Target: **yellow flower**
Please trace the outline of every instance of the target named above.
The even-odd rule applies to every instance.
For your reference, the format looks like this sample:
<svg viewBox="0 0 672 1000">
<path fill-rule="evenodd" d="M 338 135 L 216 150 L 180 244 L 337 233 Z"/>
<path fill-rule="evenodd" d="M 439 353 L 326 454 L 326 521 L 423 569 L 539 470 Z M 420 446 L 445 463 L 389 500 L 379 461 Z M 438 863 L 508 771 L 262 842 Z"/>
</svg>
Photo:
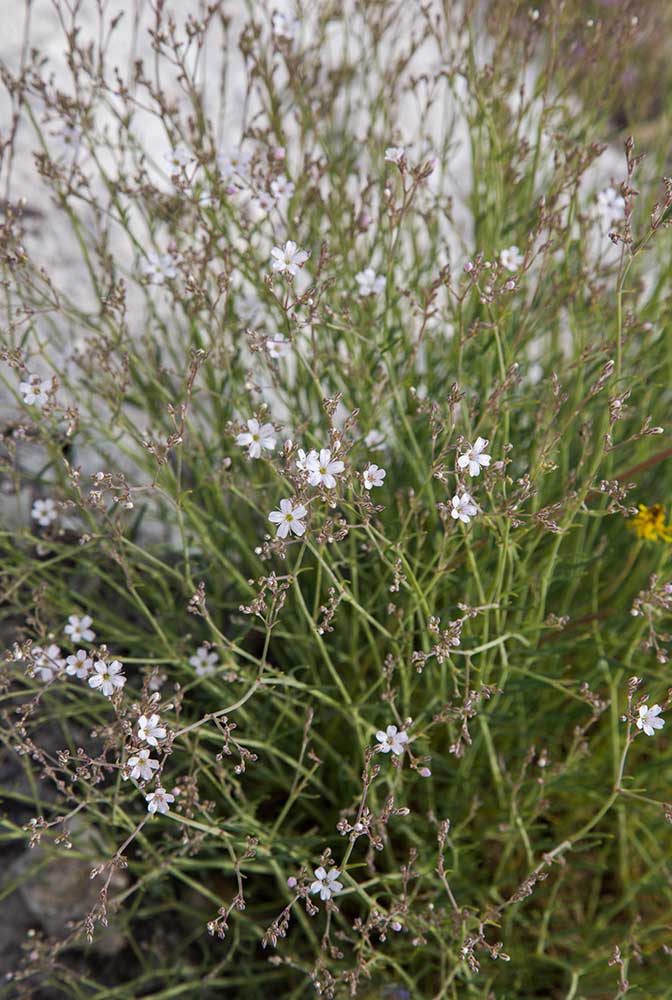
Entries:
<svg viewBox="0 0 672 1000">
<path fill-rule="evenodd" d="M 662 540 L 672 542 L 672 525 L 665 524 L 665 513 L 661 504 L 655 504 L 650 507 L 639 503 L 639 513 L 631 520 L 631 526 L 635 531 L 638 537 L 653 541 Z"/>
</svg>

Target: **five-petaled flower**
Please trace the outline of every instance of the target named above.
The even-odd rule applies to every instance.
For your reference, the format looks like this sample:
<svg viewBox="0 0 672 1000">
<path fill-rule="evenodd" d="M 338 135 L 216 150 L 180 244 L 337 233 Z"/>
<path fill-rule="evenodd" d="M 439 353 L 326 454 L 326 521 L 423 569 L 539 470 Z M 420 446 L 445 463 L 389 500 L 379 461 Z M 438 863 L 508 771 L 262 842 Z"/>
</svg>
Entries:
<svg viewBox="0 0 672 1000">
<path fill-rule="evenodd" d="M 39 375 L 29 374 L 27 380 L 19 384 L 19 390 L 23 398 L 24 403 L 28 405 L 34 405 L 41 409 L 48 401 L 49 394 L 53 389 L 53 378 L 41 379 Z"/>
<path fill-rule="evenodd" d="M 458 467 L 463 470 L 467 467 L 470 476 L 475 477 L 480 475 L 481 468 L 490 466 L 491 456 L 484 452 L 488 445 L 488 440 L 478 436 L 473 446 L 465 454 L 460 456 L 457 461 Z"/>
<path fill-rule="evenodd" d="M 153 772 L 158 769 L 159 765 L 158 761 L 150 757 L 150 750 L 144 748 L 139 750 L 136 754 L 128 759 L 127 766 L 131 768 L 130 777 L 136 780 L 150 781 L 153 776 Z"/>
<path fill-rule="evenodd" d="M 189 661 L 190 665 L 194 667 L 195 671 L 198 676 L 206 676 L 211 675 L 219 664 L 217 653 L 215 651 L 209 650 L 207 646 L 203 645 L 197 649 L 195 654 L 190 657 Z"/>
<path fill-rule="evenodd" d="M 168 153 L 164 154 L 164 160 L 169 164 L 173 171 L 173 173 L 177 173 L 188 166 L 193 163 L 195 158 L 191 152 L 182 146 L 178 146 Z"/>
<path fill-rule="evenodd" d="M 273 425 L 269 423 L 261 425 L 255 418 L 251 418 L 247 422 L 248 431 L 238 434 L 236 438 L 236 443 L 240 446 L 248 448 L 248 456 L 255 459 L 261 457 L 262 449 L 266 449 L 272 451 L 276 445 L 275 431 Z"/>
<path fill-rule="evenodd" d="M 93 666 L 93 673 L 88 679 L 89 686 L 95 689 L 99 689 L 104 696 L 110 697 L 125 685 L 126 679 L 122 671 L 122 664 L 119 660 L 114 660 L 109 664 L 102 661 L 96 661 Z"/>
<path fill-rule="evenodd" d="M 234 176 L 245 177 L 248 172 L 251 159 L 251 154 L 244 152 L 239 149 L 232 149 L 232 150 L 218 154 L 217 159 L 217 163 L 220 174 L 224 180 L 230 179 Z"/>
<path fill-rule="evenodd" d="M 461 494 L 457 494 L 452 497 L 451 505 L 452 503 L 451 515 L 454 519 L 458 519 L 467 525 L 472 517 L 478 513 L 478 507 L 473 503 L 471 495 L 466 491 Z"/>
<path fill-rule="evenodd" d="M 369 490 L 374 487 L 382 487 L 386 474 L 386 470 L 373 463 L 368 465 L 363 474 L 363 481 L 365 489 Z"/>
<path fill-rule="evenodd" d="M 93 666 L 93 661 L 88 652 L 84 649 L 80 649 L 73 655 L 69 655 L 66 660 L 66 673 L 71 676 L 75 676 L 80 679 L 86 678 L 89 674 Z"/>
<path fill-rule="evenodd" d="M 279 201 L 287 200 L 292 197 L 295 189 L 294 183 L 283 174 L 281 174 L 271 182 L 270 189 L 273 197 Z"/>
<path fill-rule="evenodd" d="M 178 265 L 182 259 L 181 255 L 177 254 L 160 254 L 155 251 L 149 251 L 147 255 L 147 260 L 143 260 L 140 264 L 140 270 L 142 274 L 150 283 L 159 284 L 163 284 L 165 280 L 177 278 L 178 274 Z"/>
<path fill-rule="evenodd" d="M 299 249 L 294 241 L 288 239 L 282 248 L 274 247 L 271 251 L 271 265 L 273 270 L 281 273 L 286 272 L 292 275 L 296 275 L 299 268 L 303 266 L 308 259 L 309 255 L 305 250 Z"/>
<path fill-rule="evenodd" d="M 663 728 L 665 722 L 660 716 L 662 709 L 660 705 L 656 704 L 650 707 L 645 703 L 639 707 L 636 723 L 637 728 L 644 731 L 647 736 L 653 736 L 655 731 Z"/>
<path fill-rule="evenodd" d="M 62 668 L 65 662 L 62 658 L 60 649 L 56 644 L 51 644 L 45 649 L 41 647 L 34 647 L 32 651 L 34 659 L 34 666 L 42 682 L 47 683 L 53 679 L 57 671 Z"/>
<path fill-rule="evenodd" d="M 372 267 L 368 267 L 363 271 L 358 273 L 355 278 L 359 286 L 359 294 L 363 297 L 367 297 L 380 294 L 385 290 L 386 280 L 384 276 L 378 276 Z"/>
<path fill-rule="evenodd" d="M 515 272 L 520 269 L 524 262 L 524 257 L 520 252 L 518 247 L 514 245 L 513 246 L 503 249 L 500 254 L 500 259 L 503 267 L 511 272 Z"/>
<path fill-rule="evenodd" d="M 37 521 L 40 526 L 45 527 L 49 526 L 52 522 L 56 520 L 58 516 L 58 511 L 54 500 L 48 498 L 35 500 L 33 504 L 31 514 L 33 519 Z"/>
<path fill-rule="evenodd" d="M 395 725 L 389 725 L 385 731 L 376 731 L 376 738 L 379 744 L 378 748 L 380 752 L 385 753 L 391 752 L 398 756 L 402 755 L 409 738 L 407 733 L 403 730 L 399 732 Z"/>
<path fill-rule="evenodd" d="M 64 629 L 65 634 L 70 636 L 71 641 L 76 644 L 82 641 L 92 642 L 95 637 L 95 633 L 91 628 L 93 621 L 91 617 L 87 615 L 80 617 L 71 614 L 68 619 L 68 623 Z"/>
<path fill-rule="evenodd" d="M 138 731 L 138 738 L 143 741 L 154 747 L 158 746 L 158 741 L 163 740 L 166 736 L 166 728 L 160 725 L 160 718 L 158 714 L 152 714 L 148 717 L 142 714 L 139 718 L 137 723 Z"/>
<path fill-rule="evenodd" d="M 320 866 L 314 870 L 314 880 L 310 887 L 311 894 L 319 894 L 321 899 L 325 901 L 329 900 L 332 896 L 342 891 L 343 885 L 338 880 L 341 874 L 340 870 L 333 868 L 328 871 L 322 866 Z"/>
<path fill-rule="evenodd" d="M 149 813 L 154 814 L 158 812 L 162 814 L 168 813 L 171 804 L 175 799 L 174 795 L 167 792 L 160 786 L 153 791 L 145 796 L 148 805 L 147 808 Z"/>
<path fill-rule="evenodd" d="M 302 449 L 298 448 L 298 456 L 296 460 L 296 465 L 297 469 L 304 472 L 308 472 L 312 465 L 314 465 L 318 460 L 318 453 L 315 449 L 311 450 L 307 453 Z"/>
<path fill-rule="evenodd" d="M 399 165 L 405 155 L 405 147 L 388 147 L 385 151 L 385 160 Z"/>
<path fill-rule="evenodd" d="M 330 449 L 321 449 L 318 455 L 307 460 L 307 469 L 309 476 L 309 481 L 311 485 L 316 486 L 323 485 L 330 489 L 334 488 L 336 484 L 336 476 L 344 470 L 345 466 L 343 462 L 332 458 Z"/>
<path fill-rule="evenodd" d="M 291 343 L 281 333 L 277 332 L 266 339 L 266 349 L 270 357 L 277 360 L 288 355 L 291 350 Z"/>
<path fill-rule="evenodd" d="M 277 537 L 285 539 L 290 532 L 298 536 L 302 536 L 305 531 L 305 526 L 303 520 L 307 515 L 307 509 L 302 505 L 294 506 L 291 500 L 287 499 L 280 500 L 279 510 L 272 511 L 269 515 L 269 520 L 273 523 L 278 525 L 277 532 Z"/>
</svg>

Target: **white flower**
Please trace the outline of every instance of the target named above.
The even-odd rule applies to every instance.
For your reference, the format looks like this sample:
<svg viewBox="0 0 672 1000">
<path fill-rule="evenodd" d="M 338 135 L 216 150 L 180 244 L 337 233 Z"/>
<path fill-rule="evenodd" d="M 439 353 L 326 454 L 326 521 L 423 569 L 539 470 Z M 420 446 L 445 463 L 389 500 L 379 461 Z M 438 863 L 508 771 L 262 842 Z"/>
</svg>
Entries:
<svg viewBox="0 0 672 1000">
<path fill-rule="evenodd" d="M 189 662 L 195 669 L 197 676 L 206 676 L 214 673 L 215 669 L 219 664 L 217 653 L 213 651 L 209 651 L 206 645 L 202 645 L 194 655 L 190 657 Z"/>
<path fill-rule="evenodd" d="M 452 505 L 451 516 L 455 519 L 460 519 L 463 523 L 468 524 L 471 518 L 478 513 L 478 509 L 473 502 L 470 493 L 464 492 L 460 495 L 454 495 L 452 499 Z"/>
<path fill-rule="evenodd" d="M 193 163 L 195 158 L 184 146 L 179 146 L 164 155 L 164 160 L 171 166 L 173 173 L 177 173 L 188 166 Z"/>
<path fill-rule="evenodd" d="M 71 676 L 75 676 L 80 679 L 86 678 L 93 667 L 93 662 L 86 650 L 80 649 L 76 654 L 68 656 L 66 660 L 66 673 Z"/>
<path fill-rule="evenodd" d="M 321 449 L 318 456 L 313 457 L 307 464 L 307 470 L 309 474 L 309 481 L 311 485 L 316 486 L 322 484 L 330 489 L 334 488 L 336 484 L 336 480 L 335 476 L 339 474 L 344 470 L 345 466 L 342 461 L 332 459 L 330 449 Z"/>
<path fill-rule="evenodd" d="M 369 464 L 364 471 L 363 476 L 364 485 L 365 489 L 369 490 L 373 487 L 379 487 L 383 485 L 383 482 L 386 475 L 386 470 L 377 466 L 376 464 Z"/>
<path fill-rule="evenodd" d="M 236 442 L 240 446 L 248 448 L 248 456 L 255 459 L 260 457 L 262 453 L 262 449 L 273 450 L 276 444 L 275 433 L 273 425 L 269 423 L 261 425 L 256 419 L 252 418 L 247 421 L 248 431 L 237 435 Z"/>
<path fill-rule="evenodd" d="M 138 729 L 138 738 L 143 741 L 154 747 L 158 746 L 158 741 L 166 738 L 166 728 L 160 725 L 160 718 L 158 714 L 153 714 L 148 717 L 144 715 L 140 716 L 137 723 Z"/>
<path fill-rule="evenodd" d="M 277 332 L 266 339 L 266 348 L 271 358 L 276 359 L 280 359 L 288 355 L 291 350 L 291 343 L 281 333 Z"/>
<path fill-rule="evenodd" d="M 379 743 L 378 749 L 383 753 L 389 753 L 391 750 L 395 755 L 399 756 L 403 754 L 405 746 L 408 742 L 408 734 L 404 731 L 398 731 L 396 726 L 390 724 L 385 731 L 376 731 L 376 738 Z"/>
<path fill-rule="evenodd" d="M 65 662 L 61 656 L 61 650 L 57 645 L 51 644 L 45 650 L 41 647 L 34 647 L 32 651 L 34 659 L 34 665 L 41 681 L 47 683 L 53 679 L 57 671 L 64 666 Z"/>
<path fill-rule="evenodd" d="M 160 785 L 155 791 L 150 793 L 145 796 L 148 806 L 147 808 L 149 813 L 154 814 L 157 812 L 164 814 L 168 813 L 171 803 L 175 801 L 174 795 L 166 792 Z"/>
<path fill-rule="evenodd" d="M 500 252 L 500 259 L 503 267 L 512 272 L 516 272 L 524 263 L 524 257 L 520 252 L 517 246 L 514 245 L 505 249 Z"/>
<path fill-rule="evenodd" d="M 274 206 L 276 202 L 276 200 L 272 194 L 266 192 L 262 192 L 252 200 L 253 206 L 260 212 L 263 214 L 268 214 Z"/>
<path fill-rule="evenodd" d="M 309 254 L 304 250 L 297 248 L 297 244 L 291 240 L 285 241 L 284 248 L 274 247 L 271 252 L 272 259 L 271 264 L 272 270 L 279 272 L 287 272 L 292 275 L 296 275 L 298 268 L 302 266 L 308 260 Z"/>
<path fill-rule="evenodd" d="M 20 383 L 19 390 L 23 397 L 23 401 L 28 405 L 34 405 L 41 409 L 48 401 L 48 396 L 53 388 L 53 378 L 42 380 L 39 375 L 29 374 L 26 381 Z"/>
<path fill-rule="evenodd" d="M 217 157 L 217 164 L 221 175 L 224 180 L 228 180 L 235 176 L 243 178 L 248 174 L 251 158 L 251 154 L 242 151 L 238 148 L 235 148 L 225 153 L 220 153 Z"/>
<path fill-rule="evenodd" d="M 597 198 L 597 212 L 607 224 L 609 223 L 623 219 L 625 212 L 625 201 L 615 188 L 610 186 L 598 193 Z"/>
<path fill-rule="evenodd" d="M 102 661 L 96 661 L 93 666 L 94 672 L 88 679 L 89 686 L 100 691 L 107 697 L 111 697 L 117 689 L 121 689 L 126 684 L 126 679 L 122 672 L 122 664 L 119 660 L 114 660 L 108 664 Z"/>
<path fill-rule="evenodd" d="M 95 633 L 90 627 L 93 621 L 91 617 L 86 615 L 81 618 L 75 615 L 70 615 L 67 624 L 64 629 L 65 634 L 70 636 L 72 642 L 77 644 L 83 641 L 91 642 L 95 637 Z"/>
<path fill-rule="evenodd" d="M 385 151 L 385 161 L 399 164 L 405 154 L 405 147 L 388 147 Z"/>
<path fill-rule="evenodd" d="M 178 265 L 182 259 L 181 255 L 177 254 L 159 254 L 154 251 L 149 251 L 147 255 L 147 260 L 141 261 L 140 266 L 141 273 L 147 278 L 150 283 L 161 284 L 168 279 L 175 279 L 178 275 Z"/>
<path fill-rule="evenodd" d="M 287 200 L 293 195 L 295 188 L 294 183 L 287 178 L 283 173 L 271 182 L 270 187 L 271 192 L 275 199 L 280 200 Z"/>
<path fill-rule="evenodd" d="M 663 719 L 659 717 L 662 710 L 660 706 L 656 704 L 650 707 L 646 704 L 642 704 L 639 709 L 639 716 L 636 721 L 637 728 L 644 731 L 647 736 L 653 736 L 655 730 L 662 729 L 665 723 Z"/>
<path fill-rule="evenodd" d="M 32 518 L 36 520 L 40 526 L 47 527 L 58 518 L 58 511 L 54 500 L 47 498 L 34 501 L 31 512 Z"/>
<path fill-rule="evenodd" d="M 319 894 L 321 899 L 326 902 L 334 895 L 342 891 L 343 886 L 338 880 L 341 874 L 339 870 L 335 868 L 330 869 L 328 873 L 324 867 L 320 866 L 314 870 L 314 876 L 315 880 L 310 887 L 311 894 Z"/>
<path fill-rule="evenodd" d="M 458 467 L 462 469 L 468 468 L 470 477 L 476 477 L 480 475 L 481 467 L 486 467 L 490 466 L 491 456 L 484 451 L 488 444 L 488 440 L 478 436 L 473 446 L 469 451 L 459 457 L 457 461 Z"/>
<path fill-rule="evenodd" d="M 271 21 L 272 29 L 272 33 L 278 38 L 290 41 L 296 37 L 299 26 L 299 21 L 295 16 L 277 11 L 273 13 Z"/>
<path fill-rule="evenodd" d="M 371 450 L 382 450 L 385 446 L 385 437 L 378 429 L 371 429 L 366 435 L 364 439 L 365 445 Z"/>
<path fill-rule="evenodd" d="M 278 525 L 277 532 L 277 537 L 282 538 L 286 538 L 290 531 L 298 536 L 302 536 L 305 531 L 305 526 L 303 520 L 307 515 L 307 509 L 302 505 L 294 506 L 291 500 L 287 499 L 280 500 L 280 509 L 272 511 L 269 515 L 268 519 L 273 523 Z"/>
<path fill-rule="evenodd" d="M 296 461 L 296 466 L 299 471 L 308 471 L 318 460 L 318 454 L 316 450 L 311 450 L 307 453 L 302 449 L 298 449 L 298 457 Z"/>
<path fill-rule="evenodd" d="M 368 267 L 354 277 L 359 285 L 359 294 L 364 297 L 380 294 L 385 290 L 386 280 L 384 276 L 378 276 L 372 267 Z"/>
<path fill-rule="evenodd" d="M 150 752 L 146 747 L 137 752 L 137 754 L 129 758 L 127 762 L 128 767 L 132 768 L 130 773 L 130 777 L 136 780 L 150 781 L 153 776 L 153 772 L 159 768 L 159 762 L 150 757 Z"/>
</svg>

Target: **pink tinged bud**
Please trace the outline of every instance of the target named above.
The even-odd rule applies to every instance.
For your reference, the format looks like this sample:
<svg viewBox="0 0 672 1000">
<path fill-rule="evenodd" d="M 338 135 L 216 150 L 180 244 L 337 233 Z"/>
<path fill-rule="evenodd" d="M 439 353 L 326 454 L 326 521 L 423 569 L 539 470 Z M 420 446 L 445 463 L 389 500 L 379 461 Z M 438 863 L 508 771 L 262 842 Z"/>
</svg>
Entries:
<svg viewBox="0 0 672 1000">
<path fill-rule="evenodd" d="M 399 933 L 402 929 L 402 924 L 398 921 L 396 921 L 391 923 L 391 929 Z"/>
<path fill-rule="evenodd" d="M 284 147 L 274 147 L 272 153 L 273 157 L 276 161 L 280 161 L 284 160 L 286 155 L 286 151 Z"/>
<path fill-rule="evenodd" d="M 430 769 L 426 767 L 421 767 L 418 772 L 421 776 L 426 778 L 430 777 L 432 773 Z"/>
<path fill-rule="evenodd" d="M 237 191 L 236 187 L 233 185 L 228 185 L 225 189 L 225 193 L 230 196 L 235 195 Z"/>
<path fill-rule="evenodd" d="M 291 876 L 287 879 L 287 884 L 289 888 L 295 888 L 297 884 L 297 880 L 295 877 Z"/>
<path fill-rule="evenodd" d="M 472 272 L 474 268 L 474 267 L 473 263 L 469 260 L 464 266 L 464 271 L 468 273 Z"/>
</svg>

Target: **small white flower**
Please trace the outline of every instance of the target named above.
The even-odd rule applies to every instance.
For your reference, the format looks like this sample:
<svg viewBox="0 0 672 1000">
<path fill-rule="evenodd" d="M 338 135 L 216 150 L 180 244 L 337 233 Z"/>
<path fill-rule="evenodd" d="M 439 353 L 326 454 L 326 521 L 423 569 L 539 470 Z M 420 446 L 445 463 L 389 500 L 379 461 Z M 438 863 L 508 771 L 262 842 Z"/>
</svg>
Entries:
<svg viewBox="0 0 672 1000">
<path fill-rule="evenodd" d="M 284 538 L 291 532 L 298 536 L 302 536 L 305 531 L 305 526 L 303 520 L 307 515 L 307 509 L 302 505 L 294 506 L 291 500 L 287 499 L 280 500 L 279 510 L 275 510 L 270 513 L 268 519 L 273 523 L 278 525 L 277 532 L 277 537 Z"/>
<path fill-rule="evenodd" d="M 149 251 L 147 255 L 147 260 L 140 262 L 140 270 L 144 277 L 146 277 L 150 283 L 159 284 L 163 284 L 165 280 L 177 278 L 179 272 L 177 266 L 183 258 L 178 254 L 159 254 L 154 251 Z"/>
<path fill-rule="evenodd" d="M 271 21 L 272 32 L 275 37 L 289 41 L 293 40 L 296 36 L 299 28 L 299 20 L 293 15 L 277 11 L 273 13 Z"/>
<path fill-rule="evenodd" d="M 202 676 L 212 675 L 219 664 L 219 660 L 216 652 L 208 649 L 206 645 L 199 647 L 195 654 L 189 658 L 189 662 L 194 668 L 197 675 Z"/>
<path fill-rule="evenodd" d="M 302 449 L 298 449 L 298 457 L 296 461 L 296 466 L 299 471 L 308 471 L 318 460 L 318 454 L 316 450 L 311 450 L 307 453 Z"/>
<path fill-rule="evenodd" d="M 153 714 L 148 717 L 144 715 L 140 716 L 137 723 L 138 729 L 138 738 L 143 741 L 154 747 L 158 746 L 158 741 L 166 738 L 166 728 L 160 725 L 160 718 L 158 714 Z"/>
<path fill-rule="evenodd" d="M 266 192 L 262 192 L 251 201 L 253 205 L 261 214 L 268 214 L 275 205 L 276 201 L 275 197 L 271 194 Z"/>
<path fill-rule="evenodd" d="M 58 516 L 58 511 L 54 500 L 47 498 L 34 501 L 31 513 L 33 519 L 37 521 L 40 526 L 45 527 L 49 526 L 52 522 L 56 520 Z"/>
<path fill-rule="evenodd" d="M 599 216 L 607 223 L 623 220 L 625 212 L 625 200 L 614 187 L 610 186 L 598 193 L 597 198 L 597 211 Z"/>
<path fill-rule="evenodd" d="M 162 814 L 168 813 L 171 803 L 175 801 L 175 797 L 159 786 L 155 791 L 148 794 L 145 797 L 148 804 L 147 808 L 149 813 L 154 814 L 158 812 Z"/>
<path fill-rule="evenodd" d="M 385 290 L 386 280 L 384 276 L 378 276 L 372 267 L 368 267 L 363 271 L 358 273 L 355 277 L 355 279 L 359 285 L 359 293 L 362 297 L 366 297 L 380 294 Z"/>
<path fill-rule="evenodd" d="M 308 259 L 309 255 L 305 250 L 299 249 L 293 240 L 287 240 L 282 248 L 274 247 L 271 252 L 271 264 L 272 270 L 282 273 L 285 272 L 295 276 L 299 268 L 303 266 Z"/>
<path fill-rule="evenodd" d="M 656 704 L 650 707 L 646 704 L 642 704 L 639 709 L 639 716 L 636 721 L 637 728 L 644 731 L 647 736 L 653 736 L 655 730 L 662 729 L 665 723 L 664 719 L 659 717 L 662 710 L 660 705 Z"/>
<path fill-rule="evenodd" d="M 336 487 L 336 480 L 335 476 L 339 474 L 344 470 L 345 466 L 342 461 L 332 459 L 330 449 L 321 449 L 318 456 L 313 457 L 307 465 L 307 470 L 309 474 L 309 481 L 311 485 L 316 486 L 323 485 L 330 489 Z"/>
<path fill-rule="evenodd" d="M 266 349 L 271 358 L 276 359 L 280 359 L 285 357 L 291 352 L 291 343 L 281 333 L 277 332 L 266 339 Z"/>
<path fill-rule="evenodd" d="M 484 451 L 488 444 L 488 440 L 478 436 L 473 446 L 468 452 L 458 458 L 457 463 L 459 468 L 463 470 L 468 467 L 470 477 L 476 477 L 480 475 L 481 467 L 486 467 L 490 466 L 491 456 Z"/>
<path fill-rule="evenodd" d="M 41 647 L 34 647 L 32 651 L 34 659 L 34 666 L 38 674 L 41 681 L 45 683 L 50 682 L 55 676 L 57 671 L 66 664 L 62 657 L 60 648 L 56 644 L 51 644 L 45 649 Z"/>
<path fill-rule="evenodd" d="M 470 518 L 478 514 L 478 509 L 473 502 L 469 493 L 464 492 L 460 495 L 454 495 L 451 502 L 452 506 L 451 515 L 454 519 L 458 519 L 468 525 Z"/>
<path fill-rule="evenodd" d="M 126 684 L 126 679 L 122 672 L 122 664 L 119 660 L 114 660 L 108 664 L 102 661 L 96 661 L 93 666 L 94 673 L 88 679 L 89 686 L 95 689 L 99 689 L 105 697 L 110 697 L 114 694 L 116 690 L 121 689 Z"/>
<path fill-rule="evenodd" d="M 333 868 L 328 871 L 321 865 L 313 871 L 315 880 L 310 887 L 311 894 L 319 894 L 321 899 L 325 901 L 329 900 L 332 896 L 342 891 L 343 885 L 337 880 L 340 876 L 340 870 Z"/>
<path fill-rule="evenodd" d="M 520 252 L 517 246 L 514 245 L 505 249 L 500 252 L 500 259 L 503 267 L 511 272 L 515 272 L 520 269 L 524 262 L 524 257 Z"/>
<path fill-rule="evenodd" d="M 369 490 L 373 487 L 378 487 L 382 486 L 386 475 L 386 470 L 377 466 L 376 464 L 369 464 L 363 474 L 363 480 L 365 489 Z"/>
<path fill-rule="evenodd" d="M 364 439 L 365 444 L 369 450 L 382 450 L 385 446 L 385 437 L 378 429 L 371 429 L 366 435 Z"/>
<path fill-rule="evenodd" d="M 86 650 L 80 649 L 76 654 L 68 656 L 66 660 L 66 673 L 71 676 L 75 676 L 80 679 L 86 678 L 90 672 L 93 666 L 93 661 Z"/>
<path fill-rule="evenodd" d="M 150 781 L 153 776 L 153 772 L 159 768 L 159 762 L 151 758 L 149 749 L 144 748 L 136 752 L 138 753 L 128 759 L 127 764 L 131 769 L 130 777 L 136 780 Z"/>
<path fill-rule="evenodd" d="M 295 184 L 282 173 L 270 183 L 270 189 L 273 197 L 279 201 L 290 199 L 295 191 Z"/>
<path fill-rule="evenodd" d="M 402 159 L 405 155 L 405 147 L 388 147 L 385 151 L 385 161 L 399 164 Z"/>
<path fill-rule="evenodd" d="M 178 173 L 183 169 L 187 167 L 194 162 L 195 158 L 192 153 L 183 146 L 179 146 L 164 155 L 164 160 L 170 165 L 173 173 Z"/>
<path fill-rule="evenodd" d="M 19 383 L 19 390 L 23 398 L 24 403 L 28 405 L 34 405 L 41 409 L 45 406 L 48 401 L 49 394 L 53 389 L 53 378 L 41 379 L 39 375 L 29 374 L 26 381 Z"/>
<path fill-rule="evenodd" d="M 224 180 L 228 180 L 236 176 L 243 178 L 247 176 L 251 160 L 251 154 L 242 151 L 237 147 L 225 153 L 220 153 L 217 157 L 217 164 L 221 175 Z"/>
<path fill-rule="evenodd" d="M 248 448 L 248 456 L 255 459 L 260 457 L 262 453 L 262 449 L 266 449 L 272 451 L 276 445 L 275 431 L 271 423 L 260 425 L 256 419 L 252 418 L 247 421 L 248 431 L 237 435 L 236 442 L 240 446 Z"/>
<path fill-rule="evenodd" d="M 80 617 L 71 614 L 68 619 L 68 623 L 64 629 L 65 634 L 70 636 L 71 641 L 76 644 L 82 641 L 92 642 L 95 637 L 95 633 L 91 628 L 93 621 L 91 617 L 87 615 Z"/>
<path fill-rule="evenodd" d="M 408 742 L 408 734 L 404 731 L 398 731 L 396 725 L 389 725 L 385 731 L 376 731 L 376 738 L 379 743 L 378 748 L 380 752 L 385 753 L 393 752 L 395 755 L 399 756 L 403 754 L 405 746 Z"/>
</svg>

